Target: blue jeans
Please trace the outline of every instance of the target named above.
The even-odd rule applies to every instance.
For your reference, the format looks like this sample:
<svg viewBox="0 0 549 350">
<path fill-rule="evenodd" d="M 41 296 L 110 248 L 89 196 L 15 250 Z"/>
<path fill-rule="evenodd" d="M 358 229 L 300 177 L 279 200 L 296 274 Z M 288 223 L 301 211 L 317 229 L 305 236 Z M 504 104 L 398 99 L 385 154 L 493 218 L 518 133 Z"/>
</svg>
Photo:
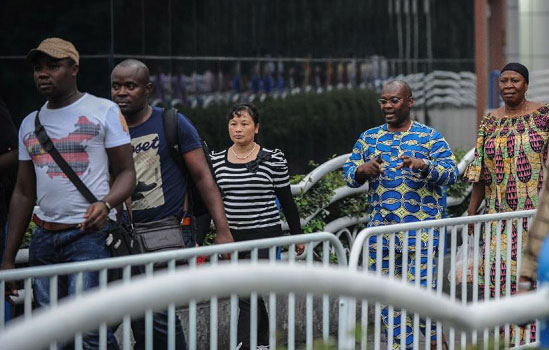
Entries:
<svg viewBox="0 0 549 350">
<path fill-rule="evenodd" d="M 29 262 L 31 266 L 50 265 L 60 263 L 83 261 L 105 258 L 109 258 L 110 254 L 105 245 L 105 241 L 110 224 L 108 222 L 101 230 L 93 232 L 83 232 L 78 228 L 60 231 L 50 231 L 35 227 L 29 250 Z M 48 305 L 50 301 L 50 280 L 47 276 L 33 279 L 33 289 L 35 306 L 40 307 Z M 72 274 L 58 277 L 58 297 L 62 298 L 75 293 L 76 277 Z M 99 272 L 83 272 L 83 291 L 99 286 Z M 97 349 L 99 345 L 98 331 L 94 332 L 84 332 L 83 337 L 83 349 Z M 109 350 L 115 350 L 119 349 L 118 345 L 110 328 L 107 332 L 107 345 Z M 63 345 L 61 349 L 69 349 L 71 345 Z"/>
</svg>

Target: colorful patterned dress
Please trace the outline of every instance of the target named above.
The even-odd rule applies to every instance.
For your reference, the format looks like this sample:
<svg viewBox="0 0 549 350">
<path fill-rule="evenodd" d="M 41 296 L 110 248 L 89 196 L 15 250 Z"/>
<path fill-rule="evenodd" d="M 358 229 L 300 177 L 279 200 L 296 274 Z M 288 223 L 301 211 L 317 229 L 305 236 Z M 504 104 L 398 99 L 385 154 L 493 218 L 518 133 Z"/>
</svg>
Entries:
<svg viewBox="0 0 549 350">
<path fill-rule="evenodd" d="M 479 128 L 474 160 L 465 171 L 464 178 L 471 182 L 483 182 L 485 186 L 485 213 L 497 213 L 531 209 L 536 208 L 538 203 L 538 194 L 541 189 L 543 181 L 543 166 L 547 159 L 547 143 L 549 136 L 549 104 L 529 114 L 517 117 L 509 117 L 499 118 L 489 113 L 483 119 Z M 493 222 L 491 229 L 489 261 L 490 271 L 485 272 L 485 261 L 480 264 L 479 284 L 484 285 L 488 279 L 492 297 L 496 296 L 496 249 L 497 225 Z M 500 295 L 506 295 L 507 247 L 507 238 L 506 225 L 502 224 L 500 230 Z M 518 244 L 517 223 L 513 221 L 511 236 L 511 294 L 516 294 L 517 258 L 517 248 Z M 524 245 L 527 235 L 527 220 L 522 220 L 523 230 L 522 240 Z"/>
</svg>

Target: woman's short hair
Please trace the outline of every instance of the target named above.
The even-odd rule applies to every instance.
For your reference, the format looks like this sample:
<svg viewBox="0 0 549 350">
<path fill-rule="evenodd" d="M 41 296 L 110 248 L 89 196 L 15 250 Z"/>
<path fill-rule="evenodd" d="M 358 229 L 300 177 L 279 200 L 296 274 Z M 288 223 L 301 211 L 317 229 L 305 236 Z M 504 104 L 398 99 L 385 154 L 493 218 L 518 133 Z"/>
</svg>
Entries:
<svg viewBox="0 0 549 350">
<path fill-rule="evenodd" d="M 239 116 L 244 111 L 248 113 L 252 118 L 255 125 L 259 124 L 259 114 L 257 109 L 253 104 L 249 103 L 237 103 L 239 104 L 234 104 L 227 115 L 227 121 L 232 120 L 235 116 Z"/>
</svg>

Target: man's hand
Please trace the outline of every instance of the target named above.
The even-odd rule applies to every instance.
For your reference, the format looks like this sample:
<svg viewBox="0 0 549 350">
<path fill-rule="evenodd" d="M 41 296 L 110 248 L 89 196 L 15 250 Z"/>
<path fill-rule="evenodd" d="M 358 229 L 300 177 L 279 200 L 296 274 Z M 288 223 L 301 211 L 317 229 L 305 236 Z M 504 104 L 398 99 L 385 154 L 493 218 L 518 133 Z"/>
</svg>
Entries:
<svg viewBox="0 0 549 350">
<path fill-rule="evenodd" d="M 425 171 L 428 166 L 422 159 L 406 156 L 401 156 L 400 159 L 402 159 L 402 163 L 397 166 L 396 169 L 409 168 L 413 170 L 418 170 Z"/>
<path fill-rule="evenodd" d="M 368 177 L 376 177 L 380 175 L 380 174 L 384 174 L 384 172 L 381 167 L 382 163 L 383 163 L 380 157 L 373 159 L 357 168 L 357 173 L 361 173 L 367 176 Z"/>
<path fill-rule="evenodd" d="M 100 230 L 105 224 L 107 220 L 108 216 L 108 210 L 106 204 L 102 202 L 95 202 L 90 205 L 87 210 L 84 216 L 85 221 L 81 225 L 81 229 L 83 232 L 86 231 Z"/>
<path fill-rule="evenodd" d="M 13 305 L 14 303 L 12 299 L 10 296 L 18 297 L 19 295 L 16 283 L 15 281 L 11 281 L 7 283 L 5 291 L 5 298 L 9 303 Z M 1 270 L 6 270 L 13 269 L 15 268 L 15 264 L 11 262 L 3 262 L 0 267 Z"/>
<path fill-rule="evenodd" d="M 223 233 L 218 231 L 216 235 L 216 237 L 214 241 L 214 245 L 215 244 L 235 243 L 231 233 L 230 232 L 226 233 L 228 232 Z M 226 253 L 221 255 L 221 259 L 229 260 L 231 256 L 231 254 L 230 253 Z"/>
</svg>

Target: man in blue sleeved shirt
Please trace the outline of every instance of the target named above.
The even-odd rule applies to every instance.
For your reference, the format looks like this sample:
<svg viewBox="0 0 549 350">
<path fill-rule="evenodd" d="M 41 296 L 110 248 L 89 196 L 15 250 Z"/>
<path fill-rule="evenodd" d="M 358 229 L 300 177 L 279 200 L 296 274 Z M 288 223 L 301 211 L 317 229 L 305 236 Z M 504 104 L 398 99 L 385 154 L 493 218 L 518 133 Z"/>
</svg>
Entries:
<svg viewBox="0 0 549 350">
<path fill-rule="evenodd" d="M 211 173 L 203 151 L 197 131 L 188 119 L 181 114 L 177 114 L 178 130 L 178 142 L 185 167 L 185 171 L 175 162 L 170 152 L 163 125 L 163 109 L 151 107 L 147 102 L 152 86 L 147 66 L 140 61 L 129 59 L 121 62 L 114 69 L 111 75 L 111 97 L 119 106 L 128 124 L 130 133 L 137 178 L 137 185 L 132 196 L 132 210 L 134 223 L 143 223 L 161 220 L 171 216 L 182 219 L 187 188 L 187 177 L 191 176 L 214 221 L 217 230 L 216 243 L 224 243 L 233 242 L 226 217 L 220 193 Z M 168 344 L 167 312 L 156 312 L 153 318 L 153 349 L 166 349 Z M 134 349 L 143 349 L 145 341 L 145 327 L 143 319 L 135 319 L 131 321 L 135 342 Z M 175 346 L 176 350 L 185 350 L 186 346 L 180 320 L 176 317 L 175 324 L 176 331 Z M 186 246 L 195 246 L 187 227 L 183 232 Z"/>
<path fill-rule="evenodd" d="M 410 111 L 414 103 L 411 90 L 405 81 L 391 81 L 384 85 L 379 102 L 387 123 L 368 130 L 361 134 L 354 147 L 351 155 L 344 165 L 345 178 L 349 187 L 358 187 L 368 181 L 369 227 L 402 223 L 408 223 L 442 218 L 445 210 L 444 187 L 452 184 L 456 181 L 458 174 L 455 158 L 448 144 L 440 132 L 430 127 L 411 120 Z M 409 280 L 415 280 L 416 236 L 420 232 L 421 241 L 419 242 L 421 259 L 420 268 L 421 284 L 427 286 L 427 265 L 429 230 L 421 231 L 409 231 L 407 247 L 404 245 L 402 232 L 395 236 L 395 278 L 401 278 L 402 273 L 407 273 Z M 388 273 L 389 260 L 388 235 L 381 242 L 383 255 L 382 272 Z M 375 270 L 377 238 L 373 236 L 370 242 L 369 268 Z M 395 312 L 393 337 L 396 345 L 400 346 L 400 314 Z M 408 316 L 406 340 L 407 347 L 413 346 L 412 321 Z M 408 250 L 407 272 L 402 270 L 402 249 Z M 434 258 L 438 250 L 438 230 L 433 231 Z M 432 346 L 436 346 L 436 328 L 432 328 L 431 333 Z M 436 266 L 433 262 L 432 287 L 436 286 Z M 384 307 L 383 314 L 384 323 L 388 324 L 388 309 Z M 425 324 L 421 323 L 421 329 L 425 332 Z"/>
</svg>

